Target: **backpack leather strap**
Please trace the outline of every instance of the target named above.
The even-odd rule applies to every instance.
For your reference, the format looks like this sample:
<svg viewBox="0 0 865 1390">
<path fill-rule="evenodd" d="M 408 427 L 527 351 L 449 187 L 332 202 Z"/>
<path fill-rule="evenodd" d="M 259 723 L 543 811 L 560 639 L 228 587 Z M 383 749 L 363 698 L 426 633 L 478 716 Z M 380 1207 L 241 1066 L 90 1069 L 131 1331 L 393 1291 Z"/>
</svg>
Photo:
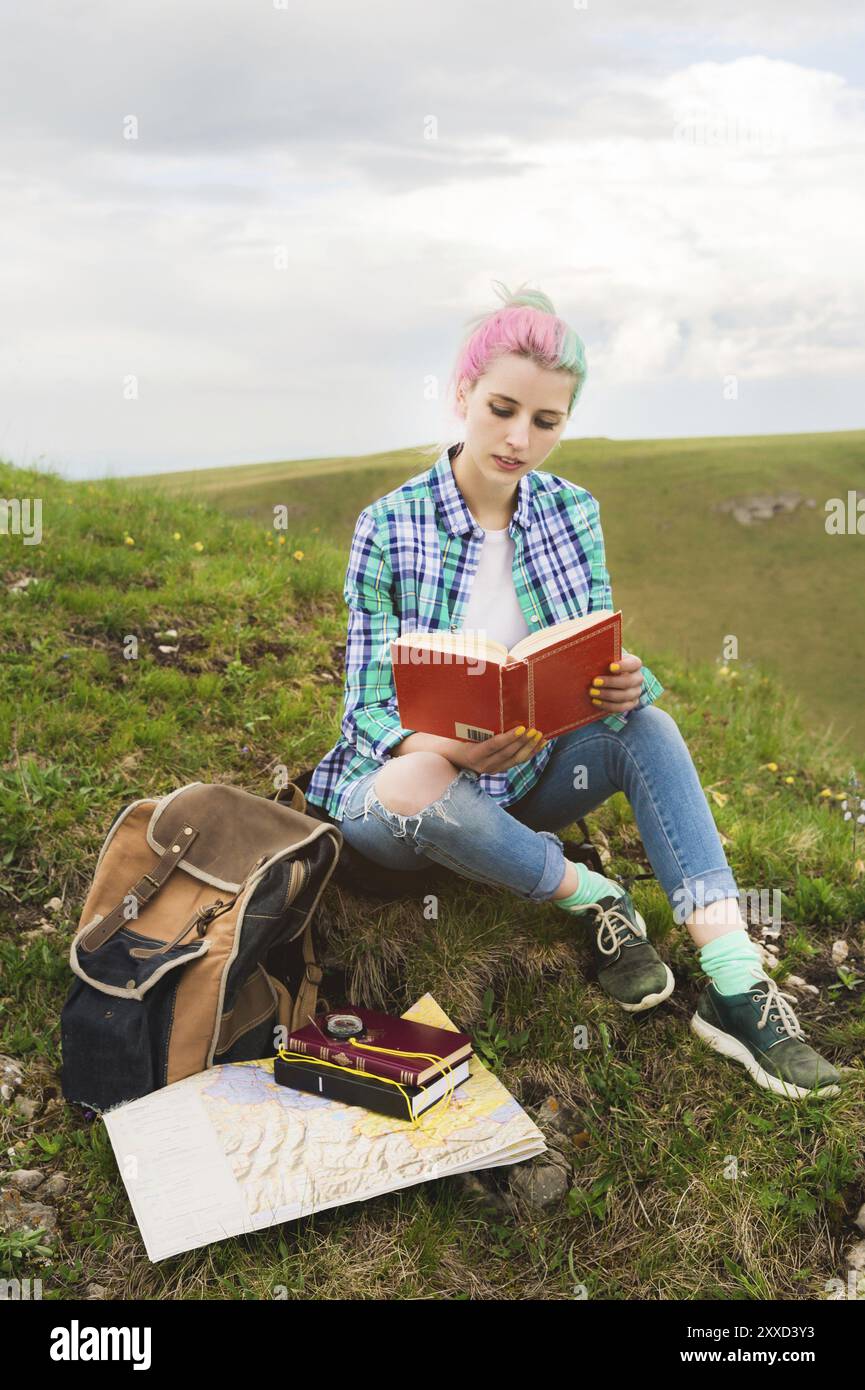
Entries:
<svg viewBox="0 0 865 1390">
<path fill-rule="evenodd" d="M 198 829 L 188 824 L 183 826 L 176 839 L 164 850 L 151 870 L 142 877 L 113 909 L 81 937 L 78 943 L 78 950 L 91 951 L 97 949 L 130 919 L 124 912 L 129 896 L 134 896 L 140 906 L 146 906 L 161 888 L 199 833 Z"/>
</svg>

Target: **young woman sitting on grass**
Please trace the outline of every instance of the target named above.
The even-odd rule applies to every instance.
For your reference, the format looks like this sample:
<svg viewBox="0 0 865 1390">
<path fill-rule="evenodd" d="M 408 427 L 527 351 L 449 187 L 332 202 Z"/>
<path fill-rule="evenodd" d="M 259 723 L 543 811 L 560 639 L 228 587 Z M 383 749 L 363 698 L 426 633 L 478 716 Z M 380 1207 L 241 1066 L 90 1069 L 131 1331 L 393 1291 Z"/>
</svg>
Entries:
<svg viewBox="0 0 865 1390">
<path fill-rule="evenodd" d="M 790 1002 L 766 973 L 739 911 L 738 892 L 692 758 L 673 717 L 655 703 L 664 688 L 631 652 L 593 680 L 592 698 L 605 717 L 556 738 L 521 726 L 477 744 L 430 735 L 400 725 L 388 644 L 403 631 L 479 630 L 509 647 L 531 631 L 613 605 L 597 501 L 587 489 L 541 469 L 565 430 L 587 375 L 583 343 L 540 291 L 505 292 L 503 307 L 481 318 L 462 346 L 451 383 L 466 438 L 443 451 L 435 464 L 363 509 L 356 523 L 343 593 L 349 609 L 344 714 L 340 739 L 315 768 L 306 796 L 337 821 L 347 842 L 371 860 L 397 872 L 438 862 L 469 878 L 594 921 L 592 944 L 599 986 L 625 1011 L 640 1012 L 663 1002 L 675 988 L 673 974 L 648 941 L 644 921 L 621 884 L 566 859 L 557 832 L 623 791 L 631 806 L 650 863 L 680 923 L 686 925 L 708 979 L 690 1026 L 717 1051 L 744 1066 L 757 1085 L 789 1098 L 838 1095 L 840 1073 L 806 1042 Z"/>
</svg>

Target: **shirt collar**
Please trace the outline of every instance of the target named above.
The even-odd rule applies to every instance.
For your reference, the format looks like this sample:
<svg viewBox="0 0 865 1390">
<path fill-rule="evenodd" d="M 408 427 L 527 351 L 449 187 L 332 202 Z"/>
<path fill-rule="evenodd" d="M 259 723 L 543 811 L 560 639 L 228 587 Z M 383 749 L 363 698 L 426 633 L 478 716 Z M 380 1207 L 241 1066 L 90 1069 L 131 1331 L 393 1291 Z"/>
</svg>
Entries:
<svg viewBox="0 0 865 1390">
<path fill-rule="evenodd" d="M 430 472 L 430 485 L 435 505 L 442 516 L 449 534 L 453 536 L 474 533 L 476 524 L 457 484 L 451 465 L 451 459 L 456 454 L 458 446 L 454 444 L 444 450 Z M 527 530 L 532 526 L 533 516 L 531 472 L 522 476 L 518 485 L 517 502 L 512 521 Z"/>
</svg>

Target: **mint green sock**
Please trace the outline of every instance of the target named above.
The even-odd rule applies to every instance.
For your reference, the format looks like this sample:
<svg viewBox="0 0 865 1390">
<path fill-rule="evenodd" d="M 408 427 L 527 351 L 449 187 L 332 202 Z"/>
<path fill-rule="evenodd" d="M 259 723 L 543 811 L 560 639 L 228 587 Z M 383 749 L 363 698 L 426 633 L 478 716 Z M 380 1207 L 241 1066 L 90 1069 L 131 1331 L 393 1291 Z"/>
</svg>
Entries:
<svg viewBox="0 0 865 1390">
<path fill-rule="evenodd" d="M 617 896 L 623 895 L 625 890 L 617 883 L 591 870 L 583 863 L 575 863 L 578 876 L 578 887 L 574 892 L 566 897 L 553 900 L 557 906 L 567 911 L 578 911 L 583 907 L 611 894 Z"/>
<path fill-rule="evenodd" d="M 756 979 L 763 978 L 765 974 L 757 947 L 744 928 L 721 935 L 699 949 L 700 968 L 709 976 L 718 992 L 725 996 L 746 992 Z"/>
</svg>

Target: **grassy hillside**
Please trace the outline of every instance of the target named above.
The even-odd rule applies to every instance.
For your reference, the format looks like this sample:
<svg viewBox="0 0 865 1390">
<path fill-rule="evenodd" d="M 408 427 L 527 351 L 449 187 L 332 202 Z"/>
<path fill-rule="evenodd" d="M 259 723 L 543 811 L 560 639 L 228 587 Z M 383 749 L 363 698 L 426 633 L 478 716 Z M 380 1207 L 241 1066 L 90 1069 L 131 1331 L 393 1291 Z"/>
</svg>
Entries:
<svg viewBox="0 0 865 1390">
<path fill-rule="evenodd" d="M 855 755 L 865 751 L 865 642 L 861 641 L 862 597 L 865 586 L 865 536 L 827 536 L 825 500 L 865 488 L 865 431 L 820 434 L 641 441 L 586 440 L 563 443 L 546 466 L 589 489 L 599 499 L 615 602 L 624 611 L 626 643 L 642 657 L 650 646 L 666 671 L 669 660 L 700 664 L 717 660 L 727 634 L 738 636 L 740 663 L 759 663 L 802 700 L 806 719 L 815 729 L 828 725 Z M 341 548 L 347 547 L 357 513 L 364 505 L 435 460 L 418 449 L 351 459 L 320 459 L 153 476 L 135 485 L 170 496 L 187 495 L 270 525 L 274 503 L 286 503 L 293 525 L 309 530 L 314 526 Z M 795 490 L 818 504 L 747 528 L 712 506 L 733 496 Z"/>
<path fill-rule="evenodd" d="M 502 1202 L 509 1172 L 441 1180 L 149 1265 L 103 1128 L 65 1106 L 59 1092 L 59 1013 L 69 985 L 68 948 L 108 825 L 121 806 L 193 780 L 224 780 L 267 795 L 276 763 L 296 774 L 316 762 L 336 738 L 341 710 L 345 533 L 329 534 L 325 492 L 303 491 L 305 514 L 281 546 L 263 524 L 161 489 L 120 483 L 73 485 L 0 466 L 0 496 L 42 496 L 44 539 L 37 547 L 0 535 L 0 971 L 0 1050 L 24 1068 L 23 1096 L 0 1102 L 3 1167 L 66 1174 L 69 1186 L 52 1202 L 59 1229 L 44 1241 L 0 1231 L 0 1275 L 41 1276 L 46 1297 L 271 1298 L 278 1283 L 300 1298 L 464 1298 L 570 1299 L 581 1283 L 592 1298 L 820 1299 L 843 1266 L 862 1192 L 865 935 L 865 863 L 839 808 L 852 760 L 821 718 L 806 723 L 788 690 L 762 668 L 763 646 L 723 674 L 713 633 L 696 635 L 686 660 L 645 594 L 687 565 L 680 602 L 733 585 L 751 536 L 724 531 L 732 550 L 713 567 L 684 540 L 705 518 L 705 501 L 726 494 L 703 444 L 674 455 L 606 443 L 573 472 L 602 497 L 617 599 L 631 618 L 641 656 L 664 680 L 663 702 L 688 741 L 740 887 L 783 892 L 778 980 L 799 977 L 797 1011 L 813 1043 L 854 1074 L 845 1095 L 820 1105 L 790 1106 L 754 1088 L 741 1071 L 711 1054 L 687 1027 L 701 983 L 695 955 L 654 879 L 635 883 L 636 903 L 678 981 L 673 998 L 648 1016 L 628 1017 L 588 982 L 585 929 L 555 909 L 453 878 L 442 888 L 437 921 L 411 898 L 381 909 L 330 884 L 320 914 L 328 937 L 324 994 L 336 1004 L 343 979 L 352 1002 L 401 1011 L 428 989 L 457 1024 L 483 1038 L 489 1063 L 538 1119 L 570 1110 L 578 1119 L 561 1145 L 570 1175 L 568 1197 L 545 1212 Z M 620 793 L 588 819 L 615 876 L 649 872 L 629 806 Z M 823 453 L 801 442 L 796 467 L 810 496 L 857 465 L 860 436 Z M 680 557 L 654 514 L 650 533 L 633 495 L 655 496 L 685 531 Z M 355 476 L 339 471 L 334 506 L 352 486 L 351 515 L 384 476 L 373 468 Z M 729 452 L 750 484 L 770 468 L 765 440 Z M 573 1051 L 573 1024 L 589 1025 L 589 1050 Z M 844 967 L 833 964 L 831 944 L 842 938 L 850 950 Z M 803 516 L 802 546 L 818 546 Z M 732 630 L 751 613 L 730 607 Z"/>
</svg>

